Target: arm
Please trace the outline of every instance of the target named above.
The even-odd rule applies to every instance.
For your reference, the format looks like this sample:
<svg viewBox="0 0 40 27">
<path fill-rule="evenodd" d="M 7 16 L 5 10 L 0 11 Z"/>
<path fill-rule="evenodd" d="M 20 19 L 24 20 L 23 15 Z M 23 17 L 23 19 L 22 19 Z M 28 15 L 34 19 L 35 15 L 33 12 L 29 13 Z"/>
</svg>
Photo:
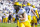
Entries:
<svg viewBox="0 0 40 27">
<path fill-rule="evenodd" d="M 20 16 L 20 20 L 25 20 L 26 16 L 26 13 L 24 13 L 23 13 L 21 18 Z"/>
<path fill-rule="evenodd" d="M 31 10 L 34 15 L 36 15 L 34 11 L 32 10 L 34 9 Z"/>
<path fill-rule="evenodd" d="M 39 18 L 39 15 L 37 10 L 35 10 L 35 12 L 38 18 Z"/>
</svg>

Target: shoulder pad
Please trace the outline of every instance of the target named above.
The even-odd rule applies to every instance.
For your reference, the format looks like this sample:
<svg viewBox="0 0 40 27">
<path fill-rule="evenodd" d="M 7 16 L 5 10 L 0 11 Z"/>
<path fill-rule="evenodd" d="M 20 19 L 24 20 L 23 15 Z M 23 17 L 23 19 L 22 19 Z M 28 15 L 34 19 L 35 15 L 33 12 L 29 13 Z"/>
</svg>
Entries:
<svg viewBox="0 0 40 27">
<path fill-rule="evenodd" d="M 19 14 L 21 14 L 25 12 L 25 9 L 21 8 L 19 11 Z"/>
</svg>

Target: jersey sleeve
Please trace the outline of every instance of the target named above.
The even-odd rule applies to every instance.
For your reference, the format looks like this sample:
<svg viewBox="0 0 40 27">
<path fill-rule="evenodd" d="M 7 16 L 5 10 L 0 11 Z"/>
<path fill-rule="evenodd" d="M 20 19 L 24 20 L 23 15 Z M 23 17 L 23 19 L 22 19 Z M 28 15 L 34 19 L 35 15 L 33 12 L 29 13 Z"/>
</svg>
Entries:
<svg viewBox="0 0 40 27">
<path fill-rule="evenodd" d="M 24 14 L 26 12 L 24 8 L 23 11 Z"/>
<path fill-rule="evenodd" d="M 25 9 L 20 9 L 19 14 L 22 14 L 26 12 Z"/>
<path fill-rule="evenodd" d="M 30 7 L 30 9 L 33 9 L 33 7 Z"/>
</svg>

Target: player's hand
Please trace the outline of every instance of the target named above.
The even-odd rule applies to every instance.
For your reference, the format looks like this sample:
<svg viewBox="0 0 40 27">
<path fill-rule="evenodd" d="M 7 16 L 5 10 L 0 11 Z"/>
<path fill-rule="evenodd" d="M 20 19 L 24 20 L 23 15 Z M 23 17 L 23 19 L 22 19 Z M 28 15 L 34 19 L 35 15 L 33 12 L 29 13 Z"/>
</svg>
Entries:
<svg viewBox="0 0 40 27">
<path fill-rule="evenodd" d="M 20 18 L 18 19 L 22 20 L 24 19 Z"/>
<path fill-rule="evenodd" d="M 37 15 L 35 14 L 34 14 L 35 16 Z"/>
<path fill-rule="evenodd" d="M 22 18 L 22 15 L 20 15 L 19 18 Z"/>
</svg>

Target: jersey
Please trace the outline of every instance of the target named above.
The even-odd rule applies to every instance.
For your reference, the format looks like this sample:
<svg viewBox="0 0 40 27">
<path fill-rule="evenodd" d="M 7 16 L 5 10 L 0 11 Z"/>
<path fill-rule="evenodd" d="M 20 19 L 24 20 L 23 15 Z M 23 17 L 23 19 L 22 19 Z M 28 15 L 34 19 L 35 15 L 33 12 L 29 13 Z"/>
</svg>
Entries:
<svg viewBox="0 0 40 27">
<path fill-rule="evenodd" d="M 4 18 L 6 18 L 4 14 L 3 17 Z"/>
<path fill-rule="evenodd" d="M 33 8 L 34 13 L 37 9 L 38 8 Z M 35 16 L 34 15 L 31 11 L 31 16 Z"/>
<path fill-rule="evenodd" d="M 31 20 L 33 20 L 33 16 L 35 16 L 31 11 Z M 33 8 L 34 13 L 37 9 L 38 8 Z"/>
<path fill-rule="evenodd" d="M 17 16 L 18 14 L 18 16 L 23 14 L 25 11 L 25 9 L 21 8 L 20 9 L 18 12 L 19 13 L 16 13 L 16 9 L 15 12 Z M 25 21 L 29 20 L 28 19 L 27 15 L 26 13 L 26 17 Z M 20 19 L 19 22 L 21 22 Z"/>
<path fill-rule="evenodd" d="M 10 14 L 6 14 L 6 17 L 10 16 L 8 15 Z"/>
<path fill-rule="evenodd" d="M 16 14 L 12 14 L 12 18 L 13 16 L 16 20 Z"/>
<path fill-rule="evenodd" d="M 34 9 L 30 6 L 27 6 L 23 8 L 26 10 L 27 15 L 31 15 L 31 9 Z"/>
</svg>

